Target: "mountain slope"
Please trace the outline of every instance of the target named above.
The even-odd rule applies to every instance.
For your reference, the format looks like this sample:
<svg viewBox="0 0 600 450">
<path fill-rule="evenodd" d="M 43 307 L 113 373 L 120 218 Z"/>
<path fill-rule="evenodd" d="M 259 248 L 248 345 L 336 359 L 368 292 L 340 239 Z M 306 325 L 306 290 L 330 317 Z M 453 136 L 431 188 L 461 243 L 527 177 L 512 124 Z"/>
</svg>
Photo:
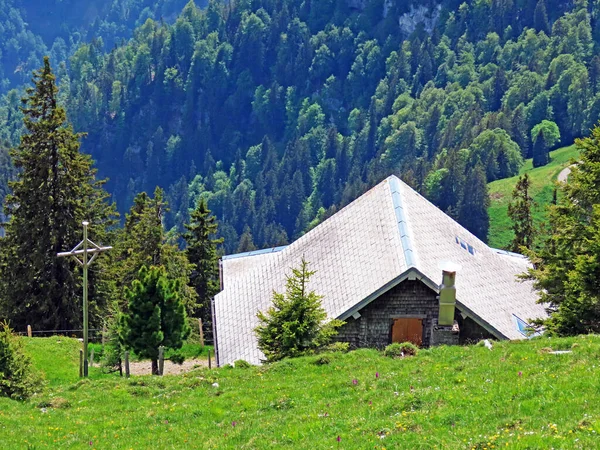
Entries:
<svg viewBox="0 0 600 450">
<path fill-rule="evenodd" d="M 534 218 L 534 223 L 538 226 L 546 219 L 545 207 L 551 203 L 558 175 L 565 168 L 578 159 L 578 150 L 573 145 L 550 152 L 551 162 L 547 165 L 533 169 L 532 160 L 527 160 L 521 170 L 519 176 L 526 173 L 530 176 L 531 187 L 530 193 L 537 205 L 533 212 Z M 490 222 L 490 230 L 488 238 L 489 245 L 496 248 L 508 248 L 513 238 L 513 234 L 511 228 L 512 224 L 507 214 L 509 203 L 515 186 L 518 180 L 518 176 L 489 183 L 489 192 L 491 203 L 489 208 Z"/>
</svg>

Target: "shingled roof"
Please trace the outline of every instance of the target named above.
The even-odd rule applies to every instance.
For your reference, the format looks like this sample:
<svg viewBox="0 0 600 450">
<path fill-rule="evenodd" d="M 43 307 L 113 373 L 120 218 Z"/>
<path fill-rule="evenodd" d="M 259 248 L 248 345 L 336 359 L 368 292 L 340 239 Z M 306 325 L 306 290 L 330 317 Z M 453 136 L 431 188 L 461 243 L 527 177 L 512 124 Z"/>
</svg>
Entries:
<svg viewBox="0 0 600 450">
<path fill-rule="evenodd" d="M 442 275 L 439 265 L 445 261 L 461 265 L 456 282 L 458 308 L 500 339 L 523 339 L 522 325 L 525 320 L 546 316 L 543 306 L 536 303 L 537 296 L 530 282 L 519 282 L 516 277 L 528 268 L 528 260 L 521 255 L 492 249 L 395 176 L 392 175 L 289 246 L 223 257 L 222 263 L 223 290 L 215 298 L 214 307 L 218 361 L 221 365 L 240 359 L 259 364 L 264 357 L 258 349 L 254 328 L 259 324 L 255 313 L 268 309 L 272 302 L 273 291 L 284 292 L 286 278 L 304 257 L 316 273 L 311 279 L 310 289 L 323 296 L 322 304 L 329 317 L 345 319 L 406 278 L 419 278 L 434 290 L 438 289 Z"/>
</svg>

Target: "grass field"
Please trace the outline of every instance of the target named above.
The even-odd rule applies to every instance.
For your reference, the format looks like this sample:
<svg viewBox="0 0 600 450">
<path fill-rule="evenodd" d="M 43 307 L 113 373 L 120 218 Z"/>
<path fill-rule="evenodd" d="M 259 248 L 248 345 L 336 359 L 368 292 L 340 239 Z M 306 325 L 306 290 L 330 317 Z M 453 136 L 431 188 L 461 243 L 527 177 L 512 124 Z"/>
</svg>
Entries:
<svg viewBox="0 0 600 450">
<path fill-rule="evenodd" d="M 558 175 L 562 169 L 570 165 L 572 160 L 577 160 L 579 154 L 574 145 L 556 150 L 551 153 L 551 161 L 548 165 L 533 169 L 532 159 L 527 159 L 519 174 L 529 173 L 531 181 L 531 194 L 538 206 L 534 212 L 534 218 L 537 225 L 544 221 L 546 216 L 545 207 L 552 201 L 554 186 Z M 518 176 L 495 181 L 488 185 L 491 203 L 489 208 L 490 224 L 488 236 L 488 244 L 495 248 L 507 248 L 513 237 L 510 220 L 507 214 L 508 205 L 511 199 L 512 193 L 518 180 Z"/>
<path fill-rule="evenodd" d="M 90 380 L 77 380 L 78 342 L 65 339 L 27 339 L 26 346 L 38 369 L 44 370 L 48 385 L 44 392 L 25 403 L 0 398 L 0 440 L 2 449 L 44 448 L 105 449 L 189 448 L 216 449 L 393 449 L 468 449 L 598 448 L 600 428 L 600 335 L 563 339 L 538 338 L 530 341 L 495 343 L 492 351 L 482 346 L 435 348 L 421 351 L 416 357 L 392 360 L 371 349 L 343 354 L 332 354 L 288 360 L 270 366 L 245 368 L 198 369 L 185 375 L 123 379 L 92 368 Z M 549 349 L 573 351 L 567 355 L 548 354 Z"/>
</svg>

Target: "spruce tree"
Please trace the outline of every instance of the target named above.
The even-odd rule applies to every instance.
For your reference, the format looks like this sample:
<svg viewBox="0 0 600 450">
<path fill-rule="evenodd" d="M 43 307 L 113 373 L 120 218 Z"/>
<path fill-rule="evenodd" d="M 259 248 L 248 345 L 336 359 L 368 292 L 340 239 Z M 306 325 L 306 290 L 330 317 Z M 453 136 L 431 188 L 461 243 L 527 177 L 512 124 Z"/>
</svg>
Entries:
<svg viewBox="0 0 600 450">
<path fill-rule="evenodd" d="M 256 245 L 254 243 L 252 234 L 250 228 L 246 226 L 240 238 L 239 244 L 236 253 L 243 253 L 253 251 L 257 249 Z"/>
<path fill-rule="evenodd" d="M 533 167 L 538 167 L 546 165 L 550 160 L 549 152 L 544 137 L 542 130 L 539 131 L 534 140 L 532 154 L 533 152 Z"/>
<path fill-rule="evenodd" d="M 115 209 L 106 202 L 107 195 L 102 188 L 104 181 L 97 180 L 90 156 L 79 153 L 81 133 L 75 133 L 67 121 L 65 109 L 58 104 L 57 97 L 58 89 L 47 56 L 42 68 L 34 73 L 33 80 L 36 86 L 27 89 L 27 97 L 23 99 L 24 124 L 26 129 L 18 147 L 10 152 L 18 172 L 16 181 L 9 183 L 13 194 L 7 195 L 4 211 L 9 220 L 6 226 L 6 238 L 0 240 L 0 313 L 9 318 L 13 327 L 22 329 L 29 324 L 39 330 L 73 329 L 81 326 L 81 286 L 75 263 L 67 258 L 57 258 L 57 253 L 72 248 L 81 238 L 81 221 L 91 220 L 93 234 L 91 238 L 100 241 L 107 237 L 107 228 L 115 222 Z M 102 270 L 99 277 L 91 273 L 93 287 L 90 298 L 90 310 L 92 324 L 106 299 L 97 297 L 94 292 L 101 292 Z"/>
<path fill-rule="evenodd" d="M 539 0 L 536 6 L 534 13 L 534 28 L 545 33 L 546 35 L 550 35 L 551 29 L 549 24 L 547 12 L 546 5 L 544 0 Z"/>
<path fill-rule="evenodd" d="M 113 254 L 115 260 L 112 271 L 118 293 L 122 292 L 137 276 L 140 269 L 144 266 L 160 266 L 165 267 L 169 280 L 178 280 L 179 294 L 188 311 L 192 313 L 196 300 L 195 290 L 189 286 L 189 278 L 192 271 L 192 267 L 185 254 L 174 244 L 168 241 L 163 225 L 164 216 L 167 211 L 168 206 L 164 198 L 164 192 L 157 187 L 152 198 L 144 192 L 137 195 L 129 212 L 126 216 L 124 228 L 120 231 Z M 127 306 L 123 304 L 115 305 L 116 310 L 126 310 Z"/>
<path fill-rule="evenodd" d="M 477 164 L 476 166 L 468 171 L 466 177 L 466 182 L 469 188 L 465 188 L 463 196 L 458 208 L 458 219 L 459 223 L 484 242 L 486 242 L 489 228 L 489 219 L 488 208 L 490 203 L 485 173 L 481 164 Z"/>
<path fill-rule="evenodd" d="M 120 337 L 125 347 L 134 350 L 138 356 L 151 359 L 152 363 L 152 375 L 158 375 L 158 355 L 160 346 L 173 349 L 180 349 L 190 332 L 185 308 L 178 294 L 179 289 L 178 282 L 167 278 L 165 269 L 160 267 L 153 267 L 149 269 L 144 266 L 139 271 L 138 277 L 125 292 L 128 302 L 128 312 L 120 317 Z"/>
<path fill-rule="evenodd" d="M 188 232 L 183 235 L 187 245 L 186 251 L 189 262 L 195 266 L 190 277 L 190 283 L 194 288 L 197 294 L 197 303 L 194 313 L 199 316 L 206 325 L 212 330 L 211 309 L 211 300 L 219 290 L 219 275 L 217 246 L 223 243 L 223 238 L 214 239 L 218 227 L 216 219 L 208 208 L 205 201 L 201 198 L 197 207 L 191 215 L 191 223 L 184 225 Z"/>
<path fill-rule="evenodd" d="M 510 250 L 516 252 L 521 252 L 522 248 L 531 249 L 533 244 L 534 236 L 534 228 L 532 210 L 535 204 L 534 200 L 529 194 L 530 182 L 529 177 L 526 173 L 524 176 L 520 177 L 512 194 L 512 200 L 509 204 L 508 209 L 508 215 L 511 219 L 513 223 L 512 228 L 514 232 L 514 237 L 510 246 Z"/>
<path fill-rule="evenodd" d="M 337 333 L 337 329 L 345 323 L 336 319 L 326 322 L 327 315 L 321 304 L 321 297 L 314 292 L 307 289 L 310 278 L 316 272 L 308 270 L 308 263 L 303 259 L 299 268 L 292 269 L 292 275 L 287 278 L 285 294 L 273 293 L 273 306 L 266 311 L 257 313 L 260 324 L 255 330 L 258 340 L 258 347 L 264 353 L 267 362 L 272 362 L 288 357 L 297 357 L 317 350 L 328 344 Z"/>
</svg>

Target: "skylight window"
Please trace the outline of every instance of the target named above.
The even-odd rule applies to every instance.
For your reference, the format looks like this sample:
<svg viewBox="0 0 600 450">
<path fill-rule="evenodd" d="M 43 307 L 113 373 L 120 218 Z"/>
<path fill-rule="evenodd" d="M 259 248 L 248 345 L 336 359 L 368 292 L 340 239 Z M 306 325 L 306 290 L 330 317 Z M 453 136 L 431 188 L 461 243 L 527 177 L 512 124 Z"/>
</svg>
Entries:
<svg viewBox="0 0 600 450">
<path fill-rule="evenodd" d="M 513 316 L 517 330 L 524 336 L 528 338 L 530 338 L 541 335 L 541 333 L 539 332 L 532 332 L 533 330 L 530 324 L 529 324 L 517 316 L 513 314 Z"/>
<path fill-rule="evenodd" d="M 463 249 L 468 251 L 471 255 L 475 255 L 475 251 L 474 247 L 462 239 L 456 236 L 455 239 L 456 243 L 460 245 Z"/>
</svg>

